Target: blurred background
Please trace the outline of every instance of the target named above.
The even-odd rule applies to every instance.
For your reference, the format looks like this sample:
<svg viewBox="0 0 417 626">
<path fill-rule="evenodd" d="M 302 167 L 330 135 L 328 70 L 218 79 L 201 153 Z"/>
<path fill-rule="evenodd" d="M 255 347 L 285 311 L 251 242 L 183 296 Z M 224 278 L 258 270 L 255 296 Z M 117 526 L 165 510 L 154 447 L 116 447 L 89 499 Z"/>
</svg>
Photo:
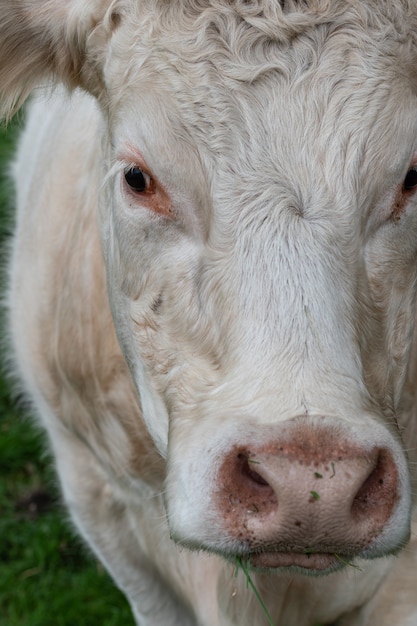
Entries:
<svg viewBox="0 0 417 626">
<path fill-rule="evenodd" d="M 134 626 L 126 599 L 114 585 L 102 567 L 76 536 L 61 501 L 45 436 L 36 426 L 24 397 L 14 394 L 7 378 L 7 356 L 3 347 L 0 374 L 0 626 Z M 13 230 L 13 189 L 8 176 L 8 168 L 24 117 L 20 115 L 6 127 L 0 127 L 0 246 L 2 270 L 7 262 L 7 250 Z M 0 328 L 1 345 L 4 345 L 5 327 L 3 313 Z M 3 299 L 5 283 L 3 270 L 1 285 Z"/>
</svg>

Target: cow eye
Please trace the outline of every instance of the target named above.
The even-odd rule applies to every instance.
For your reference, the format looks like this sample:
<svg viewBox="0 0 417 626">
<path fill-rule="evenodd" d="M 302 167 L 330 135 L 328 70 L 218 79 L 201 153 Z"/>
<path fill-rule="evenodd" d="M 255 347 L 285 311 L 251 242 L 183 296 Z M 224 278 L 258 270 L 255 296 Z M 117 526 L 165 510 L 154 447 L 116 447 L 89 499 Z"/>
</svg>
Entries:
<svg viewBox="0 0 417 626">
<path fill-rule="evenodd" d="M 128 185 L 130 189 L 138 193 L 153 192 L 153 181 L 151 177 L 145 172 L 137 166 L 132 166 L 125 170 L 124 174 L 125 180 Z"/>
<path fill-rule="evenodd" d="M 409 191 L 413 190 L 417 188 L 417 167 L 413 167 L 415 168 L 410 169 L 407 174 L 404 180 L 403 187 L 404 191 Z"/>
</svg>

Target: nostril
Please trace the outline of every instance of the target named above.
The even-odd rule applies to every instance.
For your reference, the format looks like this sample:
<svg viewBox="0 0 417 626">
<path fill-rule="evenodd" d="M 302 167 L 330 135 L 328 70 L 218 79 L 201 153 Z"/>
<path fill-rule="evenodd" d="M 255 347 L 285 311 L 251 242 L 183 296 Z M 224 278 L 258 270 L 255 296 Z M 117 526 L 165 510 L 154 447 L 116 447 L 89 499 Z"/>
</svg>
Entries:
<svg viewBox="0 0 417 626">
<path fill-rule="evenodd" d="M 261 465 L 259 461 L 256 461 L 256 459 L 250 458 L 248 454 L 240 453 L 236 456 L 239 460 L 240 466 L 240 470 L 243 476 L 249 479 L 255 483 L 262 486 L 270 487 L 269 483 L 266 481 L 258 471 L 256 471 L 257 466 Z"/>
<path fill-rule="evenodd" d="M 358 520 L 362 518 L 372 518 L 373 521 L 381 524 L 385 523 L 392 513 L 393 508 L 398 499 L 398 476 L 396 466 L 391 456 L 387 450 L 380 450 L 377 455 L 372 469 L 354 497 L 351 510 L 354 517 Z"/>
<path fill-rule="evenodd" d="M 219 475 L 219 483 L 221 487 L 223 516 L 228 517 L 233 516 L 240 526 L 244 527 L 248 518 L 265 518 L 265 516 L 274 515 L 278 505 L 277 496 L 272 486 L 264 477 L 263 463 L 254 458 L 247 450 L 239 450 L 229 457 L 222 466 L 222 470 Z"/>
</svg>

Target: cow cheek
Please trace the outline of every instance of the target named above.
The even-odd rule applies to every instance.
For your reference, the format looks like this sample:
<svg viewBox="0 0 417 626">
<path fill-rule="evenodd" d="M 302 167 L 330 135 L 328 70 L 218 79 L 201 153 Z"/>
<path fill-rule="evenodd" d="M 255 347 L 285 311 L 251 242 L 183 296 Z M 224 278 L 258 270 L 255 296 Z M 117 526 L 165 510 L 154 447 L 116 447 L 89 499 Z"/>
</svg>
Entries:
<svg viewBox="0 0 417 626">
<path fill-rule="evenodd" d="M 391 222 L 373 237 L 368 244 L 365 255 L 366 265 L 366 288 L 367 296 L 363 297 L 364 303 L 363 325 L 365 337 L 362 342 L 364 369 L 366 382 L 371 393 L 383 410 L 396 411 L 403 386 L 409 359 L 415 320 L 416 289 L 417 283 L 417 249 L 414 223 L 410 224 L 411 220 L 403 219 L 402 223 Z"/>
</svg>

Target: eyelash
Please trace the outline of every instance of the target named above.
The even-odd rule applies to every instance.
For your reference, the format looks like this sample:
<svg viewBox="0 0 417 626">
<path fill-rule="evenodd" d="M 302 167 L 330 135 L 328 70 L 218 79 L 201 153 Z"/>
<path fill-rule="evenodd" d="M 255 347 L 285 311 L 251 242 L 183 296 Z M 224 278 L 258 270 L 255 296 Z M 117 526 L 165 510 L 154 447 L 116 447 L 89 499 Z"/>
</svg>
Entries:
<svg viewBox="0 0 417 626">
<path fill-rule="evenodd" d="M 147 210 L 155 215 L 176 220 L 176 213 L 173 208 L 171 198 L 162 184 L 151 174 L 146 166 L 143 167 L 133 161 L 125 160 L 125 165 L 122 171 L 123 179 L 125 190 L 130 196 L 129 205 L 132 208 L 136 206 Z"/>
<path fill-rule="evenodd" d="M 151 193 L 155 193 L 155 185 L 153 180 L 151 176 L 139 167 L 135 165 L 130 166 L 124 170 L 124 178 L 130 190 L 138 194 Z"/>
</svg>

